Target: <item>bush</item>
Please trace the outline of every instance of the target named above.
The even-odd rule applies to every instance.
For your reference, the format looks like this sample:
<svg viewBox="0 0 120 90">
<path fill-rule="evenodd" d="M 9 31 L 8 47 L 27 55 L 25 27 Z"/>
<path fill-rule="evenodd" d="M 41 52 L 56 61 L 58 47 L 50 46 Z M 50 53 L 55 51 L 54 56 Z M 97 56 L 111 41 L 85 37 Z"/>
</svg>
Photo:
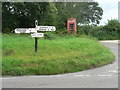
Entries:
<svg viewBox="0 0 120 90">
<path fill-rule="evenodd" d="M 77 31 L 78 29 L 78 34 L 83 35 L 89 35 L 91 30 L 93 29 L 93 26 L 91 25 L 86 25 L 84 26 L 78 26 Z"/>
<path fill-rule="evenodd" d="M 61 29 L 57 29 L 55 33 L 60 36 L 66 36 L 67 32 L 67 29 L 65 28 Z"/>
<path fill-rule="evenodd" d="M 98 38 L 100 40 L 111 40 L 120 39 L 119 35 L 120 29 L 120 24 L 118 20 L 108 20 L 108 23 L 104 26 L 94 26 L 90 25 L 80 26 L 78 28 L 78 34 L 83 35 L 88 35 Z"/>
<path fill-rule="evenodd" d="M 120 31 L 120 24 L 118 20 L 108 20 L 108 22 L 104 27 L 104 29 L 108 30 L 110 32 L 116 31 Z"/>
</svg>

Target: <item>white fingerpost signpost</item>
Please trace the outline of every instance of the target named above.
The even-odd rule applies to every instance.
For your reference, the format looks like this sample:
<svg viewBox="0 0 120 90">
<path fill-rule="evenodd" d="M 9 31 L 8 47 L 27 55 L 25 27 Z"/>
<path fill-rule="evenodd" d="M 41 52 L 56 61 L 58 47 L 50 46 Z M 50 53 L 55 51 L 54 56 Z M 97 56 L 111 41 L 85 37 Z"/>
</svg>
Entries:
<svg viewBox="0 0 120 90">
<path fill-rule="evenodd" d="M 44 33 L 35 33 L 31 34 L 31 37 L 43 37 L 44 35 Z"/>
<path fill-rule="evenodd" d="M 34 37 L 35 39 L 35 52 L 39 51 L 38 50 L 38 37 L 44 37 L 44 33 L 37 33 L 37 31 L 55 31 L 56 29 L 56 27 L 54 26 L 38 26 L 38 22 L 39 21 L 35 20 L 35 28 L 17 28 L 15 29 L 15 33 L 31 33 L 31 37 Z"/>
<path fill-rule="evenodd" d="M 37 30 L 40 31 L 55 31 L 55 26 L 37 26 Z"/>
</svg>

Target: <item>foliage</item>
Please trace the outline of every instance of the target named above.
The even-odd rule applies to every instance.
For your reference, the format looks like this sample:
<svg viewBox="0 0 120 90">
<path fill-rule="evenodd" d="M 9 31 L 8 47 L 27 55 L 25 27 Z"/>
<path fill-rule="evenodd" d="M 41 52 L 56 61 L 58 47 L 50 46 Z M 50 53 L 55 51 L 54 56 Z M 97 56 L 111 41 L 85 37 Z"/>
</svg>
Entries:
<svg viewBox="0 0 120 90">
<path fill-rule="evenodd" d="M 15 29 L 17 27 L 24 27 L 22 28 L 28 27 L 26 28 L 31 27 L 35 27 L 34 22 L 36 20 L 40 21 L 39 22 L 39 24 L 44 25 L 48 25 L 52 24 L 53 25 L 54 23 L 55 9 L 54 5 L 51 4 L 53 3 L 45 2 L 47 3 L 43 2 L 36 2 L 38 3 L 34 2 L 31 3 L 27 2 L 4 2 L 3 5 L 3 13 L 2 11 L 3 15 L 3 32 L 9 32 Z M 6 30 L 10 30 L 10 31 L 6 31 Z M 50 6 L 50 10 L 49 8 Z M 52 16 L 53 14 L 54 16 Z"/>
<path fill-rule="evenodd" d="M 108 22 L 104 27 L 104 29 L 109 30 L 107 31 L 112 32 L 116 31 L 120 32 L 120 22 L 118 20 L 112 19 L 114 20 L 108 20 Z"/>
<path fill-rule="evenodd" d="M 102 26 L 95 26 L 91 25 L 79 26 L 78 29 L 78 34 L 81 34 L 90 35 L 99 39 L 100 40 L 113 40 L 117 39 L 115 40 L 120 39 L 119 35 L 120 29 L 120 24 L 118 20 L 108 20 L 108 23 L 106 25 Z"/>
<path fill-rule="evenodd" d="M 93 29 L 93 26 L 91 25 L 86 25 L 84 26 L 78 26 L 77 31 L 78 29 L 78 34 L 83 35 L 89 35 L 91 30 Z"/>
<path fill-rule="evenodd" d="M 98 3 L 94 2 L 5 2 L 2 4 L 3 10 L 2 9 L 3 19 L 3 32 L 13 32 L 14 29 L 18 27 L 34 27 L 34 21 L 37 19 L 39 21 L 39 25 L 53 25 L 57 27 L 57 29 L 64 30 L 65 27 L 66 29 L 66 22 L 68 18 L 76 18 L 78 23 L 83 24 L 88 24 L 90 23 L 95 24 L 99 24 L 99 20 L 101 20 L 101 15 L 102 17 L 103 12 L 102 8 L 99 7 Z"/>
</svg>

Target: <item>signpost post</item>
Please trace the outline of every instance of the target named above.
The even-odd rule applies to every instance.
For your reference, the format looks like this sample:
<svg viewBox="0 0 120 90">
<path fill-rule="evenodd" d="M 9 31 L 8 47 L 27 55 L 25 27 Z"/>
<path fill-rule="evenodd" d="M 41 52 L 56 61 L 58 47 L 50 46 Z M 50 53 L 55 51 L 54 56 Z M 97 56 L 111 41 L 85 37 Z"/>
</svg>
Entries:
<svg viewBox="0 0 120 90">
<path fill-rule="evenodd" d="M 35 37 L 35 52 L 39 51 L 38 50 L 38 39 L 39 38 Z M 39 26 L 38 25 L 38 21 L 36 19 L 35 23 L 35 27 Z"/>
<path fill-rule="evenodd" d="M 38 50 L 38 39 L 39 38 L 35 37 L 35 52 L 39 51 Z"/>
<path fill-rule="evenodd" d="M 44 33 L 37 33 L 37 31 L 55 31 L 56 29 L 56 27 L 54 26 L 38 26 L 38 22 L 39 21 L 35 20 L 35 28 L 17 28 L 15 29 L 15 33 L 32 33 L 31 36 L 32 37 L 36 38 L 35 39 L 35 52 L 39 51 L 38 50 L 38 37 L 43 37 L 44 35 Z"/>
</svg>

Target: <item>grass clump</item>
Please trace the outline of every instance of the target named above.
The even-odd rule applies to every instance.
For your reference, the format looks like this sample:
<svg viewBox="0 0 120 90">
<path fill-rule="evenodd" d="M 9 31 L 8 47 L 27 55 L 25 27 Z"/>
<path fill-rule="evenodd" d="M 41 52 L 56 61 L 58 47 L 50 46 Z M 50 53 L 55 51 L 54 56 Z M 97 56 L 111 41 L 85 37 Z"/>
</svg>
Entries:
<svg viewBox="0 0 120 90">
<path fill-rule="evenodd" d="M 3 49 L 2 56 L 2 74 L 5 75 L 43 75 L 60 74 L 72 72 L 76 72 L 81 71 L 88 69 L 93 68 L 107 64 L 113 61 L 115 57 L 114 56 L 112 52 L 107 48 L 105 47 L 95 40 L 84 37 L 77 37 L 73 36 L 69 37 L 68 36 L 64 37 L 57 37 L 57 39 L 46 39 L 40 38 L 38 41 L 39 51 L 35 53 L 34 50 L 34 38 L 29 37 L 31 36 L 21 35 L 10 35 L 4 34 L 2 37 L 2 51 Z"/>
</svg>

